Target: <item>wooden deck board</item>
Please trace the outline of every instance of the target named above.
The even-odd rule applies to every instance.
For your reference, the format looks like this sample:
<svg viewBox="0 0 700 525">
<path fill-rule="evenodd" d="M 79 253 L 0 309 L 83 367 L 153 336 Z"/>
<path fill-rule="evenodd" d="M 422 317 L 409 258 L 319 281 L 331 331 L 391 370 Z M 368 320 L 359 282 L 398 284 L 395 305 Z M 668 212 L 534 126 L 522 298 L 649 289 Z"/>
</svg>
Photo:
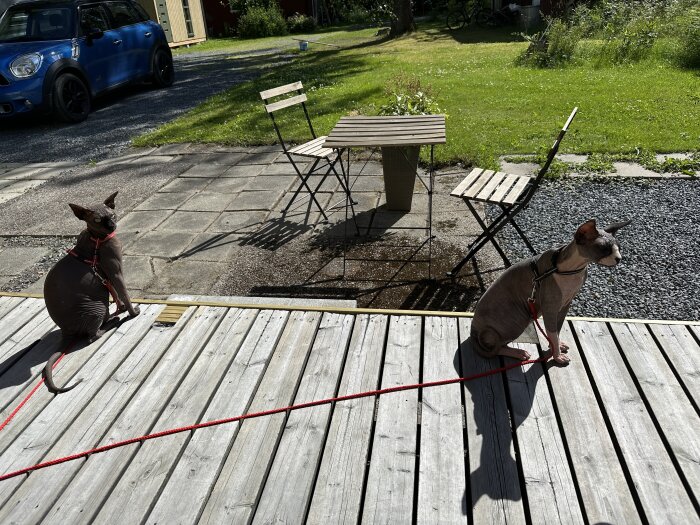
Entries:
<svg viewBox="0 0 700 525">
<path fill-rule="evenodd" d="M 385 394 L 379 398 L 375 431 L 368 478 L 365 494 L 362 523 L 411 523 L 413 513 L 414 477 L 416 473 L 418 392 L 414 390 Z M 390 319 L 385 358 L 380 388 L 420 382 L 421 318 L 408 316 L 397 316 Z"/>
<path fill-rule="evenodd" d="M 646 518 L 653 523 L 698 523 L 698 517 L 649 414 L 628 372 L 606 325 L 602 323 L 575 321 L 574 327 L 609 419 L 616 440 L 635 486 Z"/>
<path fill-rule="evenodd" d="M 658 322 L 595 322 L 577 320 L 565 324 L 561 337 L 570 343 L 571 365 L 561 368 L 536 364 L 464 383 L 357 399 L 178 434 L 124 447 L 0 482 L 0 523 L 98 522 L 191 523 L 251 522 L 325 523 L 497 523 L 698 522 L 697 494 L 700 483 L 699 395 L 700 353 L 698 326 Z M 191 306 L 175 326 L 155 326 L 152 321 L 164 305 L 142 306 L 142 315 L 112 331 L 91 346 L 78 346 L 54 371 L 58 385 L 80 377 L 86 380 L 72 391 L 54 397 L 41 387 L 0 434 L 0 473 L 149 432 L 382 387 L 468 375 L 501 365 L 475 356 L 468 340 L 471 319 L 429 316 Z M 0 405 L 4 418 L 39 381 L 41 368 L 53 351 L 62 349 L 59 335 L 39 299 L 0 296 Z M 520 344 L 534 354 L 538 346 Z"/>
<path fill-rule="evenodd" d="M 353 525 L 358 523 L 363 490 L 364 477 L 369 454 L 372 422 L 374 417 L 375 396 L 338 402 L 335 407 L 323 457 L 306 523 L 322 525 L 334 523 Z M 389 317 L 381 315 L 360 315 L 356 320 L 338 396 L 377 389 Z"/>
<path fill-rule="evenodd" d="M 464 383 L 465 393 L 465 408 L 471 493 L 470 495 L 471 509 L 474 523 L 525 523 L 525 516 L 514 449 L 510 419 L 502 375 L 494 375 L 477 380 Z M 468 376 L 492 370 L 500 366 L 497 360 L 486 360 L 477 356 L 468 340 L 471 323 L 471 319 L 459 319 L 462 376 Z"/>
<path fill-rule="evenodd" d="M 517 434 L 520 458 L 528 501 L 528 510 L 532 524 L 540 524 L 549 523 L 555 516 L 557 523 L 578 524 L 584 522 L 576 492 L 576 488 L 563 444 L 563 438 L 559 428 L 542 365 L 538 363 L 512 369 L 507 372 L 508 384 L 508 392 L 513 413 L 513 423 Z M 538 355 L 537 346 L 533 344 L 513 344 L 527 351 L 534 356 Z M 558 369 L 551 372 L 558 373 Z"/>
</svg>

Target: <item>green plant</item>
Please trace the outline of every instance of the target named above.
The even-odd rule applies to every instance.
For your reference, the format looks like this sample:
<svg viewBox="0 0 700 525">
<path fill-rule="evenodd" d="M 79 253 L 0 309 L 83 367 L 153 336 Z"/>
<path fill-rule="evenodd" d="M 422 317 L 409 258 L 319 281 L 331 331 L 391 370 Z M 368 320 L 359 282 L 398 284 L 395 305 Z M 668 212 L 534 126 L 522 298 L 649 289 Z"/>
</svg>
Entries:
<svg viewBox="0 0 700 525">
<path fill-rule="evenodd" d="M 312 17 L 298 13 L 296 13 L 287 19 L 287 26 L 290 33 L 307 33 L 315 31 L 317 27 L 316 20 Z"/>
<path fill-rule="evenodd" d="M 385 91 L 391 100 L 386 104 L 381 106 L 379 110 L 379 115 L 419 115 L 440 113 L 441 111 L 437 104 L 433 98 L 432 87 L 429 85 L 423 86 L 419 78 L 414 75 L 399 74 L 392 78 L 386 85 Z"/>
<path fill-rule="evenodd" d="M 545 29 L 531 35 L 521 33 L 522 37 L 529 43 L 528 48 L 516 59 L 516 63 L 523 65 L 531 65 L 548 68 L 561 66 L 571 61 L 580 39 L 581 31 L 577 28 L 560 19 L 549 19 Z"/>
<path fill-rule="evenodd" d="M 680 43 L 678 56 L 680 64 L 685 67 L 692 68 L 700 68 L 700 7 L 696 6 L 689 9 L 679 17 L 678 35 L 680 35 Z"/>
<path fill-rule="evenodd" d="M 248 8 L 246 13 L 241 16 L 238 25 L 238 34 L 243 38 L 254 38 L 287 34 L 287 26 L 281 11 L 278 6 L 270 7 L 261 7 L 255 6 Z"/>
</svg>

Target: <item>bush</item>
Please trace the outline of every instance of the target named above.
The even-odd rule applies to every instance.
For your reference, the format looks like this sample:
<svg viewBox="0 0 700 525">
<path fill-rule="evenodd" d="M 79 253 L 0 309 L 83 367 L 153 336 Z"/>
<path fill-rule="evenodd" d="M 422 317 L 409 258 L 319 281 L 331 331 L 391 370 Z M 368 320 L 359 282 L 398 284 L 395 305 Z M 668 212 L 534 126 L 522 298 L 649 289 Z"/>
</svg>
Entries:
<svg viewBox="0 0 700 525">
<path fill-rule="evenodd" d="M 311 32 L 315 31 L 317 26 L 315 19 L 309 16 L 297 13 L 296 13 L 287 19 L 287 26 L 290 33 L 304 33 Z"/>
<path fill-rule="evenodd" d="M 690 68 L 700 68 L 700 7 L 695 7 L 690 9 L 679 18 L 679 27 L 678 34 L 681 35 L 678 55 L 679 61 L 682 66 Z"/>
<path fill-rule="evenodd" d="M 255 6 L 248 8 L 247 12 L 243 14 L 239 20 L 238 27 L 239 36 L 243 38 L 256 38 L 261 37 L 283 35 L 287 34 L 287 26 L 280 9 L 276 6 L 268 7 Z"/>
<path fill-rule="evenodd" d="M 392 116 L 401 115 L 420 115 L 440 113 L 442 112 L 433 98 L 432 86 L 422 86 L 419 78 L 413 75 L 398 75 L 388 82 L 385 90 L 390 99 L 389 103 L 380 107 L 379 114 Z"/>
<path fill-rule="evenodd" d="M 652 17 L 640 17 L 632 19 L 617 33 L 609 37 L 604 46 L 600 56 L 600 60 L 605 61 L 610 61 L 616 64 L 627 62 L 637 62 L 648 56 L 659 35 L 658 28 L 659 22 Z"/>
<path fill-rule="evenodd" d="M 531 35 L 521 34 L 529 43 L 528 47 L 515 61 L 519 64 L 527 64 L 545 68 L 561 66 L 571 61 L 581 36 L 581 31 L 578 27 L 572 26 L 560 19 L 551 19 L 543 31 Z"/>
</svg>

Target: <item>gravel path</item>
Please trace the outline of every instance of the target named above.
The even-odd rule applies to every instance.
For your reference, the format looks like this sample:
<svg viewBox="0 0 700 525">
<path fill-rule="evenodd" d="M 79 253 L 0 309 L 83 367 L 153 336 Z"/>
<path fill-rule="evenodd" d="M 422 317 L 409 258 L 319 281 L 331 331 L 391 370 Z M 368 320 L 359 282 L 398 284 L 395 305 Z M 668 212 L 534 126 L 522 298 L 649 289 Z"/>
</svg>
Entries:
<svg viewBox="0 0 700 525">
<path fill-rule="evenodd" d="M 536 250 L 543 251 L 552 246 L 569 242 L 577 226 L 589 218 L 597 219 L 599 227 L 619 220 L 632 219 L 633 223 L 617 233 L 623 258 L 619 266 L 613 269 L 594 265 L 589 267 L 588 279 L 572 306 L 569 315 L 650 319 L 700 320 L 700 213 L 700 180 L 571 180 L 549 182 L 540 187 L 529 207 L 520 214 L 517 221 L 528 235 Z M 501 232 L 501 243 L 513 261 L 529 256 L 529 252 L 510 227 Z"/>
</svg>

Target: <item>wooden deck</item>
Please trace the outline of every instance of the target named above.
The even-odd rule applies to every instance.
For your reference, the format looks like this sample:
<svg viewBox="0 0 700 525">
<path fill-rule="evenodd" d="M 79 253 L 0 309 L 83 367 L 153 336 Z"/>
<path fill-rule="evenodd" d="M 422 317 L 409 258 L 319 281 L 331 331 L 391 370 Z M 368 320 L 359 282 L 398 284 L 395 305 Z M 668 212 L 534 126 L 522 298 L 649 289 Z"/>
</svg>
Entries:
<svg viewBox="0 0 700 525">
<path fill-rule="evenodd" d="M 572 365 L 562 369 L 536 364 L 474 381 L 353 400 L 183 433 L 138 443 L 0 482 L 0 523 L 368 523 L 698 523 L 700 484 L 700 326 L 691 324 L 572 320 L 566 324 L 564 339 L 572 343 Z M 116 441 L 174 427 L 365 390 L 468 375 L 501 366 L 476 357 L 467 344 L 470 317 L 370 312 L 333 308 L 309 310 L 191 306 L 174 326 L 153 324 L 164 304 L 141 305 L 142 313 L 90 346 L 76 348 L 57 366 L 54 376 L 59 385 L 81 377 L 84 381 L 69 393 L 53 396 L 42 386 L 0 433 L 0 474 Z M 63 346 L 40 298 L 0 297 L 0 398 L 3 421 L 40 379 L 40 372 L 50 354 Z"/>
</svg>

